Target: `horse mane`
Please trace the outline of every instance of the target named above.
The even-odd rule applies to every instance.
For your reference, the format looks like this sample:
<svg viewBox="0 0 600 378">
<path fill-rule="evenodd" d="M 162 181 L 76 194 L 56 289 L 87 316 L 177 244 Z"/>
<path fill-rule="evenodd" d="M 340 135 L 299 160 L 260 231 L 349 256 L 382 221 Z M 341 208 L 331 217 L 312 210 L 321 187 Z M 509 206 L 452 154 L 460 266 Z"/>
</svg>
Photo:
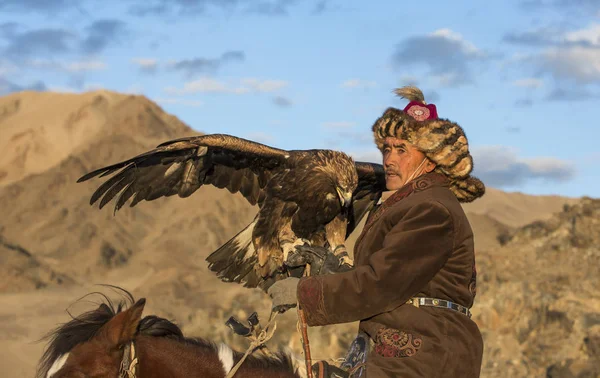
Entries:
<svg viewBox="0 0 600 378">
<path fill-rule="evenodd" d="M 135 303 L 133 296 L 127 290 L 111 285 L 105 285 L 121 292 L 123 299 L 116 303 L 103 293 L 99 292 L 90 293 L 74 302 L 76 303 L 89 296 L 95 294 L 101 296 L 103 300 L 96 309 L 84 313 L 75 317 L 67 310 L 72 320 L 55 328 L 39 340 L 48 342 L 38 366 L 36 378 L 45 378 L 48 371 L 56 359 L 69 352 L 78 344 L 88 341 L 95 336 L 98 331 L 116 315 Z M 184 336 L 179 326 L 169 320 L 153 315 L 142 318 L 137 329 L 137 335 L 166 338 L 214 352 L 218 354 L 218 346 L 213 342 L 200 338 L 188 338 Z M 258 368 L 262 367 L 279 368 L 283 371 L 293 371 L 297 368 L 288 353 L 280 352 L 271 357 L 248 356 L 243 364 Z M 234 364 L 243 357 L 243 353 L 233 350 Z"/>
<path fill-rule="evenodd" d="M 146 336 L 163 337 L 169 338 L 175 341 L 200 348 L 218 354 L 219 346 L 215 343 L 205 339 L 185 337 L 179 327 L 169 320 L 152 315 L 142 319 L 138 327 L 138 334 Z M 295 371 L 297 368 L 289 354 L 282 352 L 277 352 L 272 357 L 249 355 L 244 362 L 244 365 L 257 368 L 264 368 L 281 369 L 281 371 Z M 232 350 L 234 365 L 242 358 L 244 354 L 238 351 Z"/>
</svg>

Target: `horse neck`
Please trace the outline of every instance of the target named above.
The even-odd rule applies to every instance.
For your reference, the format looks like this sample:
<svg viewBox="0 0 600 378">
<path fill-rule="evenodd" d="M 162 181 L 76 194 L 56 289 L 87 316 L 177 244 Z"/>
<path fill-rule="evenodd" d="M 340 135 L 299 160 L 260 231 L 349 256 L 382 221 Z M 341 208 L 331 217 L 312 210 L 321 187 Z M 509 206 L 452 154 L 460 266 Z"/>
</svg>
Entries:
<svg viewBox="0 0 600 378">
<path fill-rule="evenodd" d="M 139 365 L 139 378 L 148 378 L 171 377 L 175 378 L 182 377 L 188 378 L 203 377 L 209 378 L 214 377 L 224 377 L 225 373 L 217 354 L 206 348 L 187 344 L 167 338 L 144 336 L 139 336 L 135 342 Z"/>
<path fill-rule="evenodd" d="M 135 341 L 138 360 L 138 378 L 161 378 L 165 377 L 178 378 L 223 378 L 226 374 L 225 370 L 217 352 L 211 348 L 187 344 L 167 338 L 144 336 L 139 336 Z M 274 370 L 264 365 L 260 367 L 253 367 L 243 363 L 239 368 L 237 376 L 248 378 L 266 378 L 270 377 L 285 378 L 298 378 L 298 376 L 290 371 Z"/>
</svg>

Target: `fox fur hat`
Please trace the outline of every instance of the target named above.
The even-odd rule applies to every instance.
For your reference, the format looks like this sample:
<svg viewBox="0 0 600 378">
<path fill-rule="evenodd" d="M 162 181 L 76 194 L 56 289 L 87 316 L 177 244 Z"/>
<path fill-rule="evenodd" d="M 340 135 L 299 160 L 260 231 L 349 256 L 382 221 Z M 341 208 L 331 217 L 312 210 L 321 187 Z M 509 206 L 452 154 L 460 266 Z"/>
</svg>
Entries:
<svg viewBox="0 0 600 378">
<path fill-rule="evenodd" d="M 402 110 L 390 107 L 376 121 L 372 127 L 377 147 L 382 151 L 385 138 L 390 137 L 406 140 L 427 156 L 436 166 L 435 171 L 443 174 L 449 179 L 450 189 L 461 202 L 470 202 L 482 196 L 485 192 L 485 186 L 480 180 L 470 175 L 473 169 L 473 159 L 469 151 L 468 141 L 463 129 L 457 124 L 446 119 L 438 118 L 435 105 L 426 103 L 422 92 L 419 88 L 408 86 L 394 90 L 397 95 L 410 101 L 408 105 Z"/>
</svg>

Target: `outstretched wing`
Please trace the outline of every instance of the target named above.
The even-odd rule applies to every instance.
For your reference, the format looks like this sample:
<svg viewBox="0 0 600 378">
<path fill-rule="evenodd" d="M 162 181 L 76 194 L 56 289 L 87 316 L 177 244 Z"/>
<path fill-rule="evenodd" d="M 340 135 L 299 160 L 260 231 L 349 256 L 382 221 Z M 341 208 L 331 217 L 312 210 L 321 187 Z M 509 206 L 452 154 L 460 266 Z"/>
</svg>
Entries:
<svg viewBox="0 0 600 378">
<path fill-rule="evenodd" d="M 346 234 L 347 238 L 360 222 L 365 215 L 371 210 L 383 191 L 386 191 L 385 180 L 385 173 L 381 164 L 362 162 L 355 162 L 358 178 L 358 185 L 354 192 L 348 219 L 348 224 Z"/>
<path fill-rule="evenodd" d="M 252 205 L 257 204 L 261 205 L 265 197 L 264 188 L 275 170 L 283 166 L 289 156 L 289 152 L 240 138 L 222 134 L 214 134 L 177 139 L 163 143 L 152 150 L 125 161 L 95 170 L 81 177 L 77 182 L 82 182 L 97 176 L 102 177 L 118 172 L 99 187 L 93 194 L 90 200 L 91 205 L 101 198 L 100 209 L 117 196 L 115 212 L 121 208 L 132 197 L 131 207 L 143 200 L 149 201 L 165 196 L 177 194 L 181 197 L 187 197 L 204 184 L 211 184 L 220 188 L 226 188 L 233 193 L 240 192 Z"/>
</svg>

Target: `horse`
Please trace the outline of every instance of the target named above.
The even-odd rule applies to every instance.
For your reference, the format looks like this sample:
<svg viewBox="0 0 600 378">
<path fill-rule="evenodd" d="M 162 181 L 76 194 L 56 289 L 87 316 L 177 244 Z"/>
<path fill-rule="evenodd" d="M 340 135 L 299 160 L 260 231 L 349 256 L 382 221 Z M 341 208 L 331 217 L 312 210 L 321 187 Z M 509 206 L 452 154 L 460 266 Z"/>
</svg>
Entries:
<svg viewBox="0 0 600 378">
<path fill-rule="evenodd" d="M 141 318 L 146 301 L 143 297 L 136 302 L 130 293 L 124 290 L 129 301 L 122 300 L 116 305 L 105 295 L 100 293 L 104 299 L 98 308 L 81 314 L 47 334 L 42 340 L 49 340 L 36 372 L 36 378 L 136 378 L 183 377 L 188 378 L 199 377 L 210 378 L 225 377 L 244 355 L 223 343 L 218 345 L 211 341 L 199 338 L 186 338 L 176 324 L 168 320 L 152 315 Z M 279 352 L 268 356 L 249 355 L 240 366 L 234 377 L 263 378 L 275 377 L 280 378 L 306 378 L 306 368 L 288 353 Z"/>
</svg>

